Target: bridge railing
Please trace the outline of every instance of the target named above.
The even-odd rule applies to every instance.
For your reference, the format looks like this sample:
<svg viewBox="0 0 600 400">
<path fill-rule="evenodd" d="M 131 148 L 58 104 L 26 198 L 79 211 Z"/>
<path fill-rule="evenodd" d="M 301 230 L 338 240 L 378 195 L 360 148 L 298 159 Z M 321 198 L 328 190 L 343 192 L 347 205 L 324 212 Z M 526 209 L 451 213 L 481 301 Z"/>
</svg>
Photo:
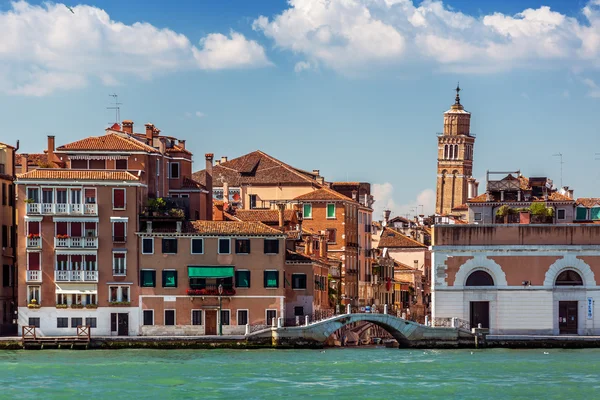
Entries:
<svg viewBox="0 0 600 400">
<path fill-rule="evenodd" d="M 286 318 L 284 321 L 284 326 L 302 326 L 306 324 L 306 317 L 308 316 L 308 322 L 311 323 L 318 322 L 332 317 L 336 315 L 335 310 L 333 309 L 326 309 L 322 310 L 316 310 L 311 315 L 307 315 L 297 316 L 293 318 Z"/>
</svg>

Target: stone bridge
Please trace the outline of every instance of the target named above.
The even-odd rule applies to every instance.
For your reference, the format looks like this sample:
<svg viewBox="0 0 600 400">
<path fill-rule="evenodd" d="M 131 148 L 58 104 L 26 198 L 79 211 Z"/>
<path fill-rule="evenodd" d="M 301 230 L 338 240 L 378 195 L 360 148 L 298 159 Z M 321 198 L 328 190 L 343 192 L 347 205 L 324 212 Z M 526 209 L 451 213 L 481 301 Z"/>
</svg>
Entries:
<svg viewBox="0 0 600 400">
<path fill-rule="evenodd" d="M 347 324 L 358 322 L 369 322 L 381 327 L 391 334 L 398 342 L 401 347 L 426 347 L 430 348 L 471 346 L 475 339 L 470 332 L 458 328 L 440 327 L 431 327 L 423 325 L 387 314 L 358 313 L 339 315 L 303 326 L 283 327 L 275 327 L 256 332 L 247 336 L 248 341 L 264 341 L 270 339 L 273 345 L 303 347 L 322 347 L 329 336 Z"/>
</svg>

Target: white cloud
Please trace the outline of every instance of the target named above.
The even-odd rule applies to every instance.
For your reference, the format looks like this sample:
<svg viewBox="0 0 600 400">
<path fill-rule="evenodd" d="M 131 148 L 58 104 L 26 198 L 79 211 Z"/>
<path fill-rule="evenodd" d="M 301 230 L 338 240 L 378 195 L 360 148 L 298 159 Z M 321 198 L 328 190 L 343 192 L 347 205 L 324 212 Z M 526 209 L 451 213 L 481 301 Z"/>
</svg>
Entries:
<svg viewBox="0 0 600 400">
<path fill-rule="evenodd" d="M 382 184 L 372 184 L 372 193 L 375 201 L 374 206 L 373 218 L 380 221 L 383 217 L 383 211 L 387 209 L 391 210 L 391 216 L 399 215 L 404 216 L 409 213 L 411 217 L 417 214 L 421 214 L 430 215 L 434 213 L 435 209 L 435 192 L 431 189 L 425 189 L 416 196 L 416 199 L 404 204 L 397 203 L 394 199 L 394 188 L 391 183 L 387 182 Z"/>
<path fill-rule="evenodd" d="M 444 69 L 477 72 L 490 72 L 514 68 L 560 66 L 571 68 L 575 62 L 580 67 L 600 68 L 600 1 L 592 0 L 582 10 L 583 17 L 581 21 L 557 12 L 546 6 L 526 9 L 514 15 L 498 13 L 475 17 L 453 10 L 438 0 L 425 0 L 416 6 L 417 1 L 407 0 L 289 0 L 289 8 L 270 19 L 262 15 L 254 21 L 253 28 L 274 41 L 276 47 L 301 54 L 311 63 L 316 62 L 343 73 L 350 73 L 379 64 L 398 64 L 419 61 L 427 61 Z"/>
<path fill-rule="evenodd" d="M 39 6 L 19 1 L 11 3 L 11 8 L 6 11 L 0 11 L 0 25 L 2 32 L 0 43 L 0 92 L 36 96 L 46 95 L 54 91 L 79 88 L 94 80 L 109 86 L 118 85 L 120 80 L 135 76 L 147 79 L 159 74 L 185 69 L 221 69 L 262 66 L 268 64 L 263 48 L 255 41 L 248 40 L 241 34 L 232 32 L 229 37 L 213 32 L 200 41 L 200 47 L 194 46 L 186 36 L 169 29 L 160 29 L 148 23 L 137 22 L 129 25 L 111 19 L 105 11 L 96 7 L 84 5 L 73 7 L 74 15 L 62 4 L 45 3 Z"/>
<path fill-rule="evenodd" d="M 600 98 L 600 88 L 596 82 L 591 79 L 587 78 L 582 78 L 581 81 L 589 89 L 588 96 L 595 98 Z"/>
<path fill-rule="evenodd" d="M 205 117 L 207 115 L 199 111 L 196 111 L 195 114 L 196 117 L 201 118 Z"/>
<path fill-rule="evenodd" d="M 565 89 L 562 94 L 563 97 L 566 98 L 570 98 L 570 94 L 569 90 Z"/>
<path fill-rule="evenodd" d="M 307 70 L 311 68 L 311 64 L 307 62 L 303 61 L 296 63 L 294 67 L 294 71 L 297 73 L 304 71 L 302 70 Z"/>
<path fill-rule="evenodd" d="M 528 94 L 526 92 L 522 92 L 521 95 L 521 97 L 527 100 L 529 100 L 530 99 Z"/>
</svg>

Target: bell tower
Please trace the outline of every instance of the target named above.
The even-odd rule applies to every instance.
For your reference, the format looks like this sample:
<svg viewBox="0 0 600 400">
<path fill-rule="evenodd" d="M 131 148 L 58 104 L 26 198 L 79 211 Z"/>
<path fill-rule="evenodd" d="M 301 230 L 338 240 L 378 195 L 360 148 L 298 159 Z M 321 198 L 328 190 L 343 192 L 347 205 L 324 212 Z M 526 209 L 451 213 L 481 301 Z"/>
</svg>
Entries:
<svg viewBox="0 0 600 400">
<path fill-rule="evenodd" d="M 443 133 L 438 134 L 437 191 L 436 200 L 436 215 L 449 215 L 455 207 L 465 204 L 468 199 L 477 195 L 475 192 L 477 184 L 472 177 L 473 157 L 473 151 L 475 138 L 470 132 L 470 122 L 471 114 L 465 110 L 460 101 L 460 88 L 457 84 L 455 102 L 448 111 L 444 112 L 444 124 Z"/>
</svg>

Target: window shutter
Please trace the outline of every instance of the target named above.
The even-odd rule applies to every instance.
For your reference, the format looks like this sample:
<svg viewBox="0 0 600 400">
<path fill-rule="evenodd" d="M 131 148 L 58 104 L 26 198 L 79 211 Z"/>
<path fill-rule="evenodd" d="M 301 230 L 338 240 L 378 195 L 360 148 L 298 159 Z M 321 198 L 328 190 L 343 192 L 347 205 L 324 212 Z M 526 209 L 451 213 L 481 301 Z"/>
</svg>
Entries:
<svg viewBox="0 0 600 400">
<path fill-rule="evenodd" d="M 113 192 L 113 208 L 125 208 L 125 189 L 114 189 Z"/>
<path fill-rule="evenodd" d="M 125 236 L 125 223 L 123 222 L 114 222 L 114 228 L 113 226 L 114 233 L 114 237 L 117 238 L 124 238 Z"/>
<path fill-rule="evenodd" d="M 82 223 L 78 222 L 72 222 L 71 225 L 71 236 L 74 237 L 82 237 Z"/>
<path fill-rule="evenodd" d="M 28 253 L 28 269 L 31 270 L 39 270 L 40 268 L 40 253 Z"/>
<path fill-rule="evenodd" d="M 56 234 L 59 235 L 67 235 L 67 222 L 57 222 L 56 225 Z"/>
<path fill-rule="evenodd" d="M 28 222 L 28 233 L 31 234 L 39 234 L 40 232 L 40 223 L 38 222 L 30 222 L 32 221 Z"/>
<path fill-rule="evenodd" d="M 3 287 L 10 287 L 10 266 L 8 265 L 3 265 Z"/>
</svg>

